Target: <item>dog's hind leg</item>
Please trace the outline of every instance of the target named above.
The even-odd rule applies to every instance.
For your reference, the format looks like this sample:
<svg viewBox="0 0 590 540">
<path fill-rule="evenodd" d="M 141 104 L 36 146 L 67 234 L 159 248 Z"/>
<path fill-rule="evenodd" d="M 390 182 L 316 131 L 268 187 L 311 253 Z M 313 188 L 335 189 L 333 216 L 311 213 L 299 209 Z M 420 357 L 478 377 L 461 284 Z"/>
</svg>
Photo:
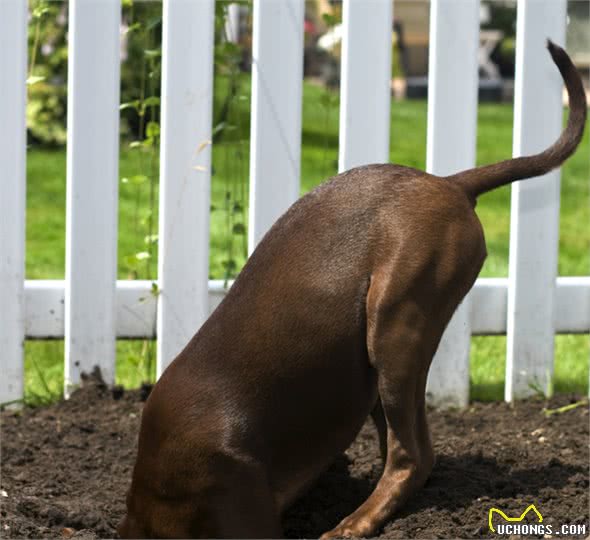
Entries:
<svg viewBox="0 0 590 540">
<path fill-rule="evenodd" d="M 386 457 L 383 473 L 373 492 L 362 505 L 335 528 L 324 535 L 323 539 L 338 537 L 362 537 L 374 535 L 412 494 L 426 482 L 434 464 L 434 457 L 426 420 L 425 391 L 428 370 L 445 328 L 455 309 L 473 284 L 485 257 L 485 245 L 478 222 L 473 213 L 457 219 L 454 213 L 449 213 L 439 227 L 433 227 L 434 248 L 408 252 L 398 247 L 383 266 L 373 273 L 366 300 L 367 320 L 367 346 L 370 362 L 378 377 L 378 392 L 386 423 Z"/>
<path fill-rule="evenodd" d="M 379 397 L 371 413 L 371 417 L 376 428 L 378 435 L 379 444 L 381 457 L 384 465 L 386 461 L 387 449 L 387 425 L 380 398 Z"/>
<path fill-rule="evenodd" d="M 447 321 L 439 318 L 432 319 L 431 306 L 415 294 L 400 298 L 395 304 L 395 309 L 385 303 L 392 297 L 386 289 L 388 280 L 373 279 L 367 300 L 368 322 L 367 336 L 370 359 L 378 373 L 378 389 L 386 426 L 386 456 L 383 474 L 370 497 L 352 514 L 346 518 L 334 529 L 323 535 L 323 539 L 339 537 L 364 537 L 374 535 L 384 524 L 427 479 L 434 464 L 434 458 L 425 415 L 425 388 L 427 371 Z"/>
<path fill-rule="evenodd" d="M 387 420 L 387 446 L 384 470 L 380 479 L 372 494 L 358 509 L 345 519 L 333 530 L 323 535 L 321 539 L 349 537 L 368 537 L 374 535 L 385 523 L 427 479 L 433 466 L 433 454 L 431 448 L 421 449 L 420 442 L 428 439 L 417 432 L 427 424 L 418 418 L 423 409 L 414 407 L 418 385 L 414 376 L 406 373 L 392 377 L 386 374 L 380 375 L 379 386 L 381 394 L 390 393 L 394 387 L 391 398 L 383 398 L 385 416 Z"/>
</svg>

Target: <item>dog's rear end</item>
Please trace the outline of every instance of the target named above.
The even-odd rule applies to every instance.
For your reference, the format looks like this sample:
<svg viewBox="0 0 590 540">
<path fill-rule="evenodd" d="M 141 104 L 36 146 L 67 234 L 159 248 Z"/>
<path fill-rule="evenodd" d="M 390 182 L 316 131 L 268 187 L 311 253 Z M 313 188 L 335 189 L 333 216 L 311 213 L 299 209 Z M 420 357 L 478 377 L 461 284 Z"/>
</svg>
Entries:
<svg viewBox="0 0 590 540">
<path fill-rule="evenodd" d="M 564 51 L 550 43 L 549 49 L 564 78 L 570 97 L 571 110 L 568 126 L 556 144 L 543 153 L 466 171 L 443 179 L 412 169 L 390 165 L 363 166 L 338 176 L 299 200 L 275 225 L 260 244 L 220 306 L 161 377 L 144 408 L 137 459 L 127 503 L 128 513 L 118 530 L 122 537 L 281 537 L 280 514 L 352 440 L 371 412 L 378 428 L 385 465 L 383 474 L 369 500 L 323 538 L 373 535 L 427 478 L 434 462 L 425 415 L 424 393 L 428 369 L 442 334 L 454 310 L 475 281 L 486 254 L 482 228 L 473 210 L 477 195 L 514 180 L 538 175 L 558 166 L 574 151 L 582 136 L 586 113 L 585 95 L 578 75 Z"/>
</svg>

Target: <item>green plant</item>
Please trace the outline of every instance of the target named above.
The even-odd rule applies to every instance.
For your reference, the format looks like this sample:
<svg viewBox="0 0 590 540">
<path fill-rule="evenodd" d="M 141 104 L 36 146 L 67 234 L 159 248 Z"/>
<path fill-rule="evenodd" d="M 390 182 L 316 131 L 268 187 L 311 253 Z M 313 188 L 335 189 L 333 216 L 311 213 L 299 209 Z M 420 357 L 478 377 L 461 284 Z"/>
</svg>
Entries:
<svg viewBox="0 0 590 540">
<path fill-rule="evenodd" d="M 584 399 L 573 403 L 560 407 L 552 409 L 548 408 L 543 408 L 542 411 L 545 416 L 548 417 L 555 415 L 559 415 L 582 406 L 588 407 L 589 403 L 588 399 Z"/>
<path fill-rule="evenodd" d="M 64 144 L 66 139 L 67 72 L 68 50 L 66 38 L 68 25 L 68 2 L 61 0 L 30 0 L 29 45 L 29 91 L 27 107 L 27 124 L 30 143 L 51 146 L 58 146 Z M 125 44 L 123 48 L 125 57 L 121 67 L 121 98 L 124 103 L 132 101 L 135 91 L 144 85 L 141 80 L 146 74 L 145 67 L 145 34 L 152 33 L 154 42 L 159 44 L 161 39 L 161 2 L 122 0 L 122 23 L 127 29 L 124 36 Z M 122 132 L 137 135 L 139 128 L 139 116 L 130 111 L 123 116 Z M 154 78 L 154 95 L 159 95 L 159 78 Z M 149 111 L 146 116 L 151 119 Z"/>
<path fill-rule="evenodd" d="M 554 393 L 554 389 L 553 378 L 548 370 L 546 374 L 547 385 L 546 390 L 543 386 L 542 382 L 535 378 L 531 381 L 529 381 L 528 386 L 534 393 L 537 397 L 542 398 L 551 398 Z"/>
<path fill-rule="evenodd" d="M 66 11 L 65 4 L 41 0 L 33 0 L 30 5 L 29 44 L 28 96 L 26 113 L 29 138 L 32 142 L 54 145 L 66 143 L 66 88 L 67 72 Z"/>
<path fill-rule="evenodd" d="M 130 152 L 136 155 L 137 163 L 135 174 L 122 177 L 120 190 L 133 192 L 135 207 L 133 223 L 136 240 L 136 250 L 122 256 L 131 279 L 156 279 L 154 271 L 157 252 L 158 235 L 156 229 L 160 134 L 159 113 L 159 101 L 161 70 L 161 6 L 146 6 L 128 0 L 126 16 L 129 58 L 135 58 L 133 65 L 140 68 L 135 75 L 133 90 L 127 89 L 124 94 L 129 99 L 121 104 L 121 112 L 132 140 L 127 143 Z M 247 194 L 247 177 L 242 174 L 246 141 L 232 136 L 243 133 L 242 117 L 235 103 L 248 99 L 241 82 L 241 66 L 244 53 L 241 45 L 229 41 L 225 33 L 229 2 L 217 2 L 215 13 L 215 80 L 225 79 L 226 95 L 221 107 L 217 107 L 216 121 L 212 135 L 216 145 L 221 146 L 226 156 L 225 167 L 234 167 L 226 177 L 223 205 L 211 204 L 211 212 L 223 212 L 225 225 L 224 258 L 223 262 L 225 283 L 239 272 L 235 254 L 238 249 L 245 258 L 247 251 L 246 218 L 245 202 Z M 135 348 L 131 349 L 128 358 L 149 381 L 154 372 L 154 342 L 145 340 L 139 351 Z M 153 295 L 159 292 L 154 282 Z M 147 198 L 147 205 L 141 203 Z"/>
<path fill-rule="evenodd" d="M 225 228 L 223 247 L 224 257 L 221 263 L 224 270 L 223 278 L 227 287 L 228 281 L 236 276 L 240 269 L 235 254 L 240 253 L 240 258 L 247 256 L 247 218 L 246 209 L 247 187 L 247 177 L 243 174 L 248 141 L 244 136 L 245 130 L 240 104 L 250 100 L 249 86 L 244 84 L 241 72 L 245 53 L 244 42 L 233 43 L 228 37 L 226 24 L 230 2 L 217 0 L 215 14 L 215 37 L 214 60 L 215 69 L 214 92 L 216 96 L 225 88 L 225 95 L 216 109 L 212 136 L 214 144 L 221 147 L 224 155 L 223 166 L 225 168 L 224 197 L 221 204 L 211 203 L 211 213 L 223 211 Z M 241 5 L 250 5 L 250 1 L 241 1 Z M 218 173 L 214 167 L 212 175 Z"/>
<path fill-rule="evenodd" d="M 162 4 L 136 2 L 125 0 L 123 18 L 125 22 L 128 58 L 122 69 L 122 81 L 130 83 L 121 94 L 128 100 L 121 104 L 122 123 L 127 127 L 127 133 L 131 140 L 124 142 L 136 161 L 136 174 L 121 177 L 121 190 L 131 192 L 134 199 L 133 227 L 136 247 L 133 253 L 125 253 L 122 257 L 129 279 L 156 280 L 155 265 L 158 237 L 156 228 L 157 218 L 157 193 L 159 176 L 160 118 L 161 38 Z M 133 346 L 127 355 L 128 363 L 134 365 L 142 381 L 153 381 L 155 369 L 155 344 L 153 340 L 142 340 L 140 350 Z M 159 294 L 157 284 L 152 282 L 152 295 Z M 147 207 L 141 202 L 147 198 Z"/>
</svg>

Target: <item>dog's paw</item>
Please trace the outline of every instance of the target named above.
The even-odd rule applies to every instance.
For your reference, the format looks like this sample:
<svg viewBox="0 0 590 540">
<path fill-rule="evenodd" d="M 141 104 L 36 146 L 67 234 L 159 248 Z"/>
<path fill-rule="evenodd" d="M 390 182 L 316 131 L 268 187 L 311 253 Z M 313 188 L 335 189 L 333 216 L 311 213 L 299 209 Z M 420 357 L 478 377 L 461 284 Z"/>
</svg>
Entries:
<svg viewBox="0 0 590 540">
<path fill-rule="evenodd" d="M 330 531 L 323 534 L 320 538 L 320 540 L 324 540 L 340 538 L 363 538 L 372 536 L 375 531 L 375 526 L 371 521 L 365 518 L 357 518 L 352 515 L 343 520 L 340 524 Z"/>
</svg>

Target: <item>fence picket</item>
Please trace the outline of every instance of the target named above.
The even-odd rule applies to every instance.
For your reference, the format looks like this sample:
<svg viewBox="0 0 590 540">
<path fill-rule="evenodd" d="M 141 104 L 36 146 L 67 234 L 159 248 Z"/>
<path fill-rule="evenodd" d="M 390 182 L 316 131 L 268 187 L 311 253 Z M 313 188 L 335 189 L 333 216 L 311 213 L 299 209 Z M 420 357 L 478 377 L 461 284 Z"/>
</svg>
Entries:
<svg viewBox="0 0 590 540">
<path fill-rule="evenodd" d="M 163 20 L 162 115 L 159 217 L 159 285 L 157 333 L 159 337 L 157 345 L 157 375 L 159 376 L 186 344 L 208 315 L 208 274 L 212 117 L 214 12 L 214 0 L 201 0 L 193 2 L 182 0 L 165 0 Z"/>
<path fill-rule="evenodd" d="M 119 88 L 120 30 L 121 8 L 119 0 L 69 0 L 67 183 L 66 236 L 65 347 L 65 373 L 66 395 L 70 386 L 79 383 L 81 372 L 89 372 L 98 365 L 106 382 L 113 382 L 115 370 L 115 288 L 117 265 L 118 154 L 119 142 Z"/>
<path fill-rule="evenodd" d="M 253 20 L 252 80 L 249 217 L 248 246 L 251 253 L 262 237 L 277 219 L 299 196 L 300 176 L 302 84 L 304 0 L 255 0 Z"/>
<path fill-rule="evenodd" d="M 26 133 L 25 126 L 26 77 L 27 69 L 27 1 L 15 2 L 3 2 L 0 20 L 0 100 L 0 116 L 2 123 L 0 134 L 0 232 L 0 347 L 2 353 L 2 375 L 0 379 L 0 403 L 16 400 L 23 396 L 23 353 L 25 329 L 24 292 L 25 214 L 26 179 L 25 164 Z"/>
<path fill-rule="evenodd" d="M 431 4 L 428 97 L 427 171 L 439 175 L 445 175 L 475 166 L 478 81 L 479 10 L 479 1 L 433 0 Z M 469 293 L 455 313 L 444 334 L 432 364 L 428 379 L 427 392 L 430 402 L 439 405 L 466 406 L 469 398 L 469 355 L 471 330 L 470 323 L 470 295 Z"/>
<path fill-rule="evenodd" d="M 343 7 L 343 24 L 341 83 L 339 162 L 339 172 L 358 166 L 373 163 L 385 163 L 389 160 L 391 51 L 392 47 L 392 25 L 393 21 L 391 0 L 345 0 Z"/>
<path fill-rule="evenodd" d="M 540 178 L 514 183 L 512 187 L 507 328 L 507 350 L 505 400 L 510 401 L 530 395 L 536 391 L 532 386 L 548 392 L 553 370 L 554 338 L 554 324 L 553 317 L 558 248 L 560 172 L 554 171 Z M 562 124 L 562 80 L 544 46 L 547 36 L 562 46 L 565 40 L 566 0 L 518 0 L 517 9 L 515 108 L 513 152 L 515 156 L 536 153 L 553 143 L 560 133 Z"/>
</svg>

